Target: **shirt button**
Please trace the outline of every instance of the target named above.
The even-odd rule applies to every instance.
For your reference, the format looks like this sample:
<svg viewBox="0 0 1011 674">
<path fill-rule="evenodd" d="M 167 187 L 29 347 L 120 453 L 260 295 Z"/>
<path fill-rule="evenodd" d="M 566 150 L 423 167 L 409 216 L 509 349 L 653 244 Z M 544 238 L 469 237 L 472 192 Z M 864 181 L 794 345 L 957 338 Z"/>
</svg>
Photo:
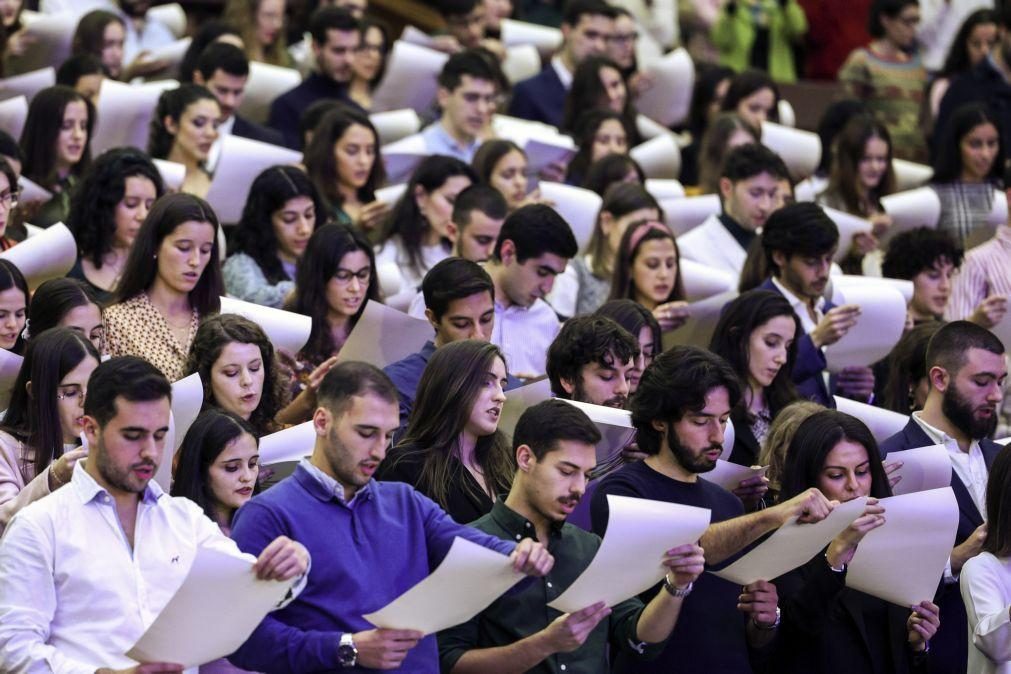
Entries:
<svg viewBox="0 0 1011 674">
<path fill-rule="evenodd" d="M 548 588 L 552 588 L 553 586 L 551 582 L 549 580 L 546 584 Z"/>
<path fill-rule="evenodd" d="M 528 522 L 526 522 L 525 525 L 526 528 L 530 528 L 531 526 L 532 525 Z"/>
<path fill-rule="evenodd" d="M 567 668 L 565 664 L 561 664 L 560 666 L 560 670 L 565 671 Z"/>
<path fill-rule="evenodd" d="M 522 536 L 519 534 L 517 534 L 515 538 L 516 538 L 517 542 L 518 541 L 522 539 Z"/>
</svg>

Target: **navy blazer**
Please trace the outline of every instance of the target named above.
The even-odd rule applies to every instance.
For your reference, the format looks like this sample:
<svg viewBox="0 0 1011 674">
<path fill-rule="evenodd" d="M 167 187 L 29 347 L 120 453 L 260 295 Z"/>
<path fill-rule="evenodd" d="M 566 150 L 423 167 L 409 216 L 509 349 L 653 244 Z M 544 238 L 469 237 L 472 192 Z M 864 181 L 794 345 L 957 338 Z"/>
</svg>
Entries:
<svg viewBox="0 0 1011 674">
<path fill-rule="evenodd" d="M 238 114 L 235 114 L 235 120 L 232 129 L 232 133 L 237 136 L 271 144 L 281 146 L 285 146 L 284 138 L 280 132 L 276 130 L 256 123 L 248 120 Z"/>
<path fill-rule="evenodd" d="M 559 78 L 553 66 L 549 63 L 540 73 L 516 84 L 513 90 L 512 98 L 508 111 L 510 116 L 546 123 L 557 127 L 561 126 L 568 91 Z"/>
<path fill-rule="evenodd" d="M 931 672 L 938 672 L 962 674 L 966 672 L 968 653 L 967 618 L 958 583 L 943 584 L 935 601 L 940 609 L 941 626 L 931 643 Z M 961 544 L 983 523 L 983 517 L 976 506 L 967 487 L 952 469 L 951 483 L 959 508 L 959 520 L 956 537 L 956 545 Z M 903 430 L 884 441 L 880 446 L 881 457 L 885 458 L 889 453 L 936 444 L 912 417 Z M 980 445 L 988 471 L 1002 446 L 988 439 L 982 439 Z"/>
</svg>

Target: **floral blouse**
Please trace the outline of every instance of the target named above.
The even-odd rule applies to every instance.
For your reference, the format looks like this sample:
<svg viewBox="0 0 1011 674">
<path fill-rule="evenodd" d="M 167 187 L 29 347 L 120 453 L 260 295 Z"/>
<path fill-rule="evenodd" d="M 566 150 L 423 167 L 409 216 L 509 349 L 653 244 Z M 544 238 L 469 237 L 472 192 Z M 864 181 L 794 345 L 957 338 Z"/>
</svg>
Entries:
<svg viewBox="0 0 1011 674">
<path fill-rule="evenodd" d="M 134 355 L 144 358 L 161 370 L 172 383 L 184 377 L 187 358 L 199 324 L 199 312 L 194 309 L 191 316 L 190 327 L 185 344 L 181 344 L 173 334 L 165 318 L 151 302 L 145 292 L 107 309 L 105 315 L 107 346 L 110 356 Z"/>
</svg>

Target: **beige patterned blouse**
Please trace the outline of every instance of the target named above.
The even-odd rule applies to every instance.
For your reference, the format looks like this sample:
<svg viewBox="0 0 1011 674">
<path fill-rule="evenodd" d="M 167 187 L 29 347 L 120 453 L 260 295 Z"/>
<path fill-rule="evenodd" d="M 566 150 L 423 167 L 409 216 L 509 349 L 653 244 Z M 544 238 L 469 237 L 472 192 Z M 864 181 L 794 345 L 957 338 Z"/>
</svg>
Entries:
<svg viewBox="0 0 1011 674">
<path fill-rule="evenodd" d="M 199 324 L 199 313 L 195 308 L 192 313 L 189 332 L 185 344 L 180 344 L 172 332 L 165 318 L 150 301 L 145 292 L 126 301 L 109 307 L 105 311 L 107 346 L 111 356 L 133 355 L 145 358 L 163 372 L 171 383 L 184 377 L 187 357 Z"/>
</svg>

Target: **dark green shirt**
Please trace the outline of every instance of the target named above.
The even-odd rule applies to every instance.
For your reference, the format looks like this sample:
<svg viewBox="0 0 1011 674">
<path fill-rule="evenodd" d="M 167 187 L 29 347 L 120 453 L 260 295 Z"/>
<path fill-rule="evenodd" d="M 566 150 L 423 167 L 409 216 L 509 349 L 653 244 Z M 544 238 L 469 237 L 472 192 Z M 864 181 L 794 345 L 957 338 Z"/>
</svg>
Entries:
<svg viewBox="0 0 1011 674">
<path fill-rule="evenodd" d="M 545 628 L 562 613 L 547 606 L 567 589 L 589 565 L 600 545 L 600 537 L 570 524 L 564 523 L 551 528 L 548 550 L 556 559 L 551 572 L 543 578 L 530 578 L 505 594 L 471 620 L 439 633 L 438 640 L 442 672 L 450 672 L 463 654 L 469 650 L 508 646 Z M 580 648 L 572 652 L 554 654 L 529 671 L 544 674 L 595 674 L 608 672 L 607 647 L 609 640 L 612 648 L 620 648 L 645 659 L 655 658 L 662 651 L 664 644 L 641 644 L 636 637 L 636 626 L 645 604 L 633 597 L 612 607 L 612 613 L 597 625 Z M 536 539 L 534 525 L 504 504 L 500 497 L 489 513 L 470 524 L 475 528 L 508 541 L 519 541 L 524 538 Z"/>
</svg>

